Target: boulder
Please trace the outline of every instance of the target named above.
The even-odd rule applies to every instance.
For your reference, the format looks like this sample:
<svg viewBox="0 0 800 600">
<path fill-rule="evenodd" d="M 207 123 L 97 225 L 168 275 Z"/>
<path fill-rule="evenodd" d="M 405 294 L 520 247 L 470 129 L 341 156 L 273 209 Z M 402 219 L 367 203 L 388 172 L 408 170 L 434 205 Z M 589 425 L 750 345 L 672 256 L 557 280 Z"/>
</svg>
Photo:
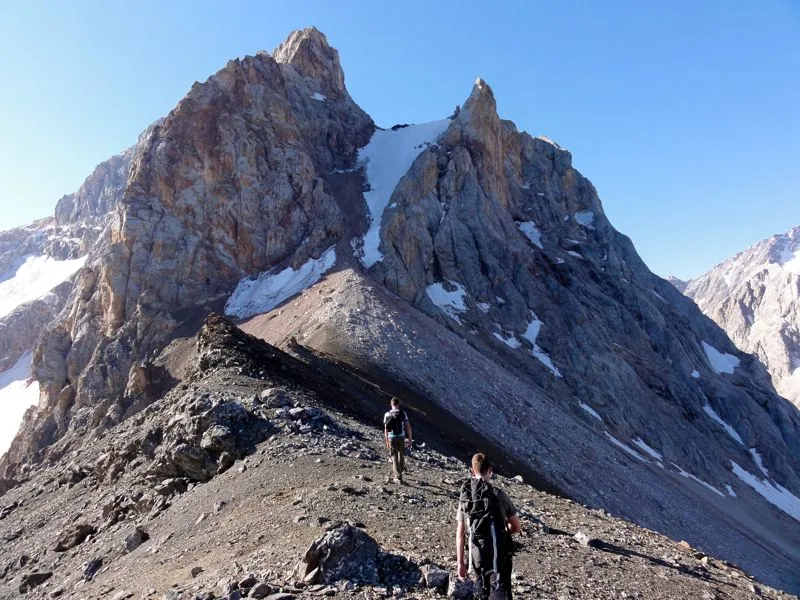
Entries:
<svg viewBox="0 0 800 600">
<path fill-rule="evenodd" d="M 347 580 L 364 584 L 373 584 L 378 582 L 378 570 L 377 563 L 379 548 L 377 543 L 365 532 L 348 523 L 328 531 L 313 542 L 307 550 L 298 568 L 298 574 L 302 580 L 319 568 L 318 578 L 327 583 L 343 580 Z M 316 577 L 306 583 L 313 583 Z"/>
<path fill-rule="evenodd" d="M 59 537 L 54 549 L 57 552 L 63 552 L 81 544 L 91 535 L 95 533 L 96 529 L 91 525 L 84 523 L 79 523 L 71 526 L 64 530 Z"/>
</svg>

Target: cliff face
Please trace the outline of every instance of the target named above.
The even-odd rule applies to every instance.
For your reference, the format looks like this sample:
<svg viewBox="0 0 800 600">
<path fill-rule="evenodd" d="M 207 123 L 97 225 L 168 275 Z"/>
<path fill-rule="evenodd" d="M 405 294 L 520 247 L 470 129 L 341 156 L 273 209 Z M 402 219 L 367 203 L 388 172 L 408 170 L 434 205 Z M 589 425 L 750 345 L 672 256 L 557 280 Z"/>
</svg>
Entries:
<svg viewBox="0 0 800 600">
<path fill-rule="evenodd" d="M 115 426 L 156 399 L 170 378 L 153 365 L 156 356 L 214 307 L 254 319 L 243 326 L 276 345 L 345 365 L 385 392 L 416 398 L 418 409 L 461 424 L 519 460 L 546 484 L 587 502 L 730 556 L 788 585 L 798 584 L 789 567 L 799 558 L 800 420 L 796 411 L 776 395 L 760 362 L 736 349 L 726 334 L 667 282 L 650 273 L 627 238 L 611 227 L 593 185 L 572 167 L 570 154 L 548 139 L 532 137 L 499 118 L 491 88 L 479 79 L 464 105 L 453 117 L 427 124 L 379 129 L 348 95 L 337 53 L 316 29 L 293 33 L 275 52 L 233 61 L 203 84 L 195 84 L 175 109 L 144 135 L 135 151 L 123 195 L 91 250 L 62 313 L 46 328 L 33 360 L 43 397 L 0 465 L 3 475 L 13 481 L 39 461 L 52 461 Z M 92 213 L 88 202 L 63 202 L 56 216 Z"/>
<path fill-rule="evenodd" d="M 767 368 L 779 393 L 800 408 L 800 308 L 800 226 L 786 233 L 774 236 L 758 243 L 690 282 L 685 293 L 697 303 L 701 310 L 721 326 L 742 351 L 754 353 Z"/>
</svg>

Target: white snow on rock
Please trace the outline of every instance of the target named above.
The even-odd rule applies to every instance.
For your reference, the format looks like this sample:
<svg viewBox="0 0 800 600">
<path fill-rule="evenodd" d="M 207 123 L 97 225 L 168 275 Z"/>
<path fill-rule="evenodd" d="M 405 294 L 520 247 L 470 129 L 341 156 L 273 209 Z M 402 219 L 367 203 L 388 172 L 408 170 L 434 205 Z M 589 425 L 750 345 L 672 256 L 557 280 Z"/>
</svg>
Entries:
<svg viewBox="0 0 800 600">
<path fill-rule="evenodd" d="M 476 303 L 476 305 L 478 309 L 485 313 L 488 313 L 491 308 L 491 305 L 487 303 Z"/>
<path fill-rule="evenodd" d="M 765 476 L 769 477 L 769 474 L 765 467 L 764 467 L 762 458 L 755 448 L 750 448 L 749 451 L 755 463 L 759 469 Z"/>
<path fill-rule="evenodd" d="M 320 101 L 324 101 L 327 99 L 326 96 L 318 92 L 316 92 L 310 97 L 315 100 Z"/>
<path fill-rule="evenodd" d="M 579 400 L 580 407 L 591 416 L 603 423 L 602 417 L 590 406 L 586 404 Z"/>
<path fill-rule="evenodd" d="M 0 317 L 7 315 L 20 305 L 38 299 L 69 278 L 85 264 L 86 256 L 76 259 L 60 261 L 47 256 L 28 256 L 19 264 L 12 269 L 0 276 Z"/>
<path fill-rule="evenodd" d="M 631 441 L 642 450 L 648 454 L 652 457 L 660 461 L 663 460 L 663 455 L 645 443 L 642 439 L 637 437 Z"/>
<path fill-rule="evenodd" d="M 737 497 L 737 495 L 734 489 L 728 484 L 726 484 L 726 489 L 728 493 L 731 497 Z"/>
<path fill-rule="evenodd" d="M 785 488 L 778 484 L 774 484 L 767 480 L 761 480 L 741 467 L 733 461 L 731 461 L 733 473 L 742 481 L 752 488 L 769 502 L 787 514 L 800 521 L 800 498 L 795 496 Z"/>
<path fill-rule="evenodd" d="M 584 257 L 579 253 L 575 251 L 571 250 L 568 250 L 567 253 L 568 254 L 576 258 L 581 259 Z"/>
<path fill-rule="evenodd" d="M 362 262 L 367 268 L 382 260 L 384 256 L 379 252 L 380 238 L 380 229 L 383 213 L 399 181 L 407 172 L 418 155 L 429 145 L 433 143 L 446 130 L 451 120 L 445 119 L 437 121 L 400 128 L 396 130 L 376 130 L 368 144 L 359 151 L 358 159 L 365 164 L 366 177 L 371 189 L 363 194 L 369 209 L 370 227 L 364 238 Z"/>
<path fill-rule="evenodd" d="M 456 288 L 452 291 L 448 291 L 444 288 L 443 284 L 438 282 L 427 286 L 426 293 L 434 305 L 440 308 L 446 315 L 460 324 L 463 324 L 458 315 L 468 310 L 464 301 L 467 294 L 465 288 L 459 283 L 447 280 L 450 286 Z"/>
<path fill-rule="evenodd" d="M 277 273 L 269 271 L 260 274 L 254 279 L 250 277 L 241 280 L 225 305 L 225 314 L 236 318 L 243 319 L 268 312 L 286 300 L 308 288 L 320 280 L 323 274 L 336 264 L 336 255 L 334 247 L 330 247 L 317 259 L 310 259 L 296 270 L 288 267 Z"/>
<path fill-rule="evenodd" d="M 703 407 L 704 412 L 713 420 L 722 426 L 723 428 L 729 436 L 743 446 L 744 444 L 743 440 L 733 427 L 721 418 L 707 402 Z"/>
<path fill-rule="evenodd" d="M 607 432 L 605 434 L 613 444 L 635 458 L 643 462 L 648 462 L 646 458 L 642 456 L 637 452 L 616 438 Z"/>
<path fill-rule="evenodd" d="M 680 475 L 684 477 L 692 480 L 702 485 L 708 489 L 721 497 L 725 497 L 725 494 L 713 486 L 702 480 L 690 473 L 682 469 L 681 467 L 674 463 L 670 463 L 678 470 Z"/>
<path fill-rule="evenodd" d="M 691 376 L 691 377 L 696 379 L 700 378 L 700 373 L 696 369 L 692 371 Z"/>
<path fill-rule="evenodd" d="M 782 268 L 786 271 L 797 274 L 800 274 L 800 248 L 793 250 L 789 248 L 785 248 L 778 262 Z"/>
<path fill-rule="evenodd" d="M 513 333 L 506 336 L 502 333 L 494 332 L 493 335 L 499 340 L 511 348 L 516 349 L 521 347 L 521 343 L 518 339 Z"/>
<path fill-rule="evenodd" d="M 738 358 L 730 354 L 723 353 L 704 341 L 703 340 L 702 345 L 710 365 L 713 370 L 720 374 L 725 373 L 732 374 L 741 361 Z"/>
<path fill-rule="evenodd" d="M 525 222 L 517 222 L 516 224 L 518 229 L 535 245 L 541 249 L 544 249 L 541 240 L 541 233 L 536 226 L 535 222 L 531 221 Z"/>
<path fill-rule="evenodd" d="M 537 338 L 542 325 L 542 323 L 532 311 L 530 313 L 531 321 L 529 322 L 525 332 L 520 335 L 532 344 L 531 354 L 549 369 L 556 377 L 561 378 L 562 376 L 558 369 L 556 368 L 548 354 L 541 349 L 536 343 Z"/>
<path fill-rule="evenodd" d="M 582 211 L 574 214 L 574 218 L 577 223 L 589 229 L 594 229 L 594 213 L 591 211 Z"/>
<path fill-rule="evenodd" d="M 28 383 L 31 376 L 32 353 L 28 352 L 19 358 L 15 365 L 5 371 L 0 372 L 0 455 L 6 452 L 18 431 L 24 414 L 29 407 L 38 403 L 39 397 L 39 384 L 35 381 Z"/>
</svg>

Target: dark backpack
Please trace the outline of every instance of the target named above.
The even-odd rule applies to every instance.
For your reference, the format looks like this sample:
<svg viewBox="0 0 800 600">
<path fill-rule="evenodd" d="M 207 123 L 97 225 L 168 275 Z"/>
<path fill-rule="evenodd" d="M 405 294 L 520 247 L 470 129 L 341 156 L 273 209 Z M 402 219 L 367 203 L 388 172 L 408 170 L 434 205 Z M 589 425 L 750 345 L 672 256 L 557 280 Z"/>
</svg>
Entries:
<svg viewBox="0 0 800 600">
<path fill-rule="evenodd" d="M 390 417 L 386 424 L 387 431 L 392 435 L 398 437 L 404 435 L 404 429 L 403 424 L 406 419 L 405 413 L 402 409 L 390 410 Z"/>
<path fill-rule="evenodd" d="M 471 563 L 477 570 L 487 572 L 496 570 L 498 565 L 511 551 L 510 537 L 506 528 L 505 518 L 495 491 L 492 485 L 483 479 L 470 478 L 462 484 L 459 503 L 463 510 L 469 538 L 469 555 Z"/>
</svg>

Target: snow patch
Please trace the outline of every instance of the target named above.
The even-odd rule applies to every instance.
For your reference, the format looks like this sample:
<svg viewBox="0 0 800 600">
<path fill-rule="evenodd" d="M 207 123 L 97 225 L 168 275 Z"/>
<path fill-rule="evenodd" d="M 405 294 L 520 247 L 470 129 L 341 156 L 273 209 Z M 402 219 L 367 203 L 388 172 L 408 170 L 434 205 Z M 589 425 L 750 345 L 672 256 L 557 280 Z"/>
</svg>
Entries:
<svg viewBox="0 0 800 600">
<path fill-rule="evenodd" d="M 713 370 L 720 374 L 725 373 L 732 374 L 741 361 L 738 358 L 730 354 L 723 353 L 704 341 L 703 340 L 702 345 L 710 365 Z"/>
<path fill-rule="evenodd" d="M 774 484 L 767 480 L 761 480 L 741 467 L 733 461 L 731 461 L 733 473 L 742 481 L 752 488 L 769 502 L 787 514 L 800 521 L 800 498 L 795 496 L 785 488 L 778 484 Z"/>
<path fill-rule="evenodd" d="M 400 179 L 407 173 L 416 157 L 429 145 L 433 143 L 448 127 L 450 119 L 399 128 L 395 130 L 376 130 L 368 144 L 359 151 L 358 159 L 365 164 L 366 176 L 370 189 L 363 194 L 369 209 L 370 226 L 364 238 L 362 262 L 367 268 L 382 260 L 383 256 L 379 250 L 380 242 L 380 229 L 383 213 Z"/>
<path fill-rule="evenodd" d="M 729 436 L 741 445 L 744 445 L 743 440 L 733 427 L 721 418 L 707 402 L 703 407 L 703 409 L 710 418 L 722 426 Z"/>
<path fill-rule="evenodd" d="M 764 467 L 762 458 L 755 448 L 750 448 L 749 451 L 755 463 L 759 469 L 765 476 L 769 477 L 769 474 L 765 467 Z"/>
<path fill-rule="evenodd" d="M 525 222 L 517 222 L 516 224 L 518 229 L 535 245 L 544 250 L 541 240 L 541 232 L 537 228 L 535 222 L 531 221 Z"/>
<path fill-rule="evenodd" d="M 28 352 L 21 356 L 14 365 L 5 371 L 0 372 L 0 421 L 0 456 L 7 451 L 18 431 L 24 414 L 29 407 L 38 403 L 39 397 L 39 385 L 37 381 L 27 382 L 31 376 L 32 353 Z"/>
<path fill-rule="evenodd" d="M 555 377 L 560 378 L 563 377 L 557 368 L 556 368 L 548 354 L 541 349 L 535 342 L 542 327 L 542 323 L 532 311 L 530 313 L 531 321 L 529 322 L 525 332 L 520 335 L 532 344 L 531 354 L 549 369 Z"/>
<path fill-rule="evenodd" d="M 642 456 L 637 452 L 607 432 L 605 434 L 613 444 L 635 458 L 643 462 L 648 462 L 646 458 Z"/>
<path fill-rule="evenodd" d="M 734 489 L 728 484 L 726 484 L 726 489 L 729 495 L 733 497 L 737 497 L 737 495 Z"/>
<path fill-rule="evenodd" d="M 582 211 L 574 214 L 574 218 L 577 223 L 588 229 L 595 229 L 594 224 L 594 213 L 591 211 Z"/>
<path fill-rule="evenodd" d="M 648 454 L 659 461 L 663 460 L 663 455 L 645 443 L 642 439 L 637 437 L 631 441 L 641 449 Z"/>
<path fill-rule="evenodd" d="M 60 261 L 48 256 L 27 256 L 13 268 L 0 276 L 0 317 L 7 315 L 20 305 L 38 299 L 69 278 L 85 264 L 86 256 L 76 259 Z"/>
<path fill-rule="evenodd" d="M 779 263 L 785 271 L 797 274 L 800 274 L 800 248 L 793 251 L 787 248 L 783 252 L 781 258 L 779 259 Z"/>
<path fill-rule="evenodd" d="M 315 100 L 320 101 L 324 101 L 327 99 L 326 96 L 318 92 L 316 92 L 310 97 Z"/>
<path fill-rule="evenodd" d="M 566 253 L 572 256 L 577 258 L 581 259 L 584 257 L 579 253 L 575 251 L 569 250 Z"/>
<path fill-rule="evenodd" d="M 508 346 L 513 349 L 517 349 L 521 347 L 521 343 L 513 333 L 507 337 L 501 333 L 495 332 L 492 334 L 499 340 Z"/>
<path fill-rule="evenodd" d="M 674 463 L 670 463 L 678 470 L 680 475 L 684 477 L 692 480 L 702 485 L 708 489 L 721 497 L 725 497 L 725 494 L 716 488 L 714 487 L 690 473 L 684 470 L 679 466 Z"/>
<path fill-rule="evenodd" d="M 691 377 L 696 379 L 700 378 L 700 373 L 696 369 L 692 371 L 691 376 Z"/>
<path fill-rule="evenodd" d="M 491 308 L 491 305 L 487 303 L 476 303 L 477 308 L 483 312 L 488 313 Z"/>
<path fill-rule="evenodd" d="M 443 284 L 438 282 L 427 286 L 426 293 L 433 304 L 440 308 L 446 315 L 460 324 L 463 324 L 458 315 L 466 311 L 467 309 L 464 299 L 467 293 L 464 287 L 459 283 L 447 280 L 449 284 L 455 288 L 453 291 L 446 291 Z"/>
<path fill-rule="evenodd" d="M 590 406 L 586 404 L 579 400 L 580 407 L 591 416 L 603 423 L 602 417 Z"/>
<path fill-rule="evenodd" d="M 269 271 L 260 274 L 254 279 L 250 277 L 241 280 L 225 305 L 225 314 L 241 319 L 268 312 L 286 300 L 311 286 L 320 280 L 323 274 L 336 264 L 336 255 L 334 247 L 330 247 L 317 259 L 310 259 L 295 271 L 290 266 L 277 273 Z"/>
</svg>

